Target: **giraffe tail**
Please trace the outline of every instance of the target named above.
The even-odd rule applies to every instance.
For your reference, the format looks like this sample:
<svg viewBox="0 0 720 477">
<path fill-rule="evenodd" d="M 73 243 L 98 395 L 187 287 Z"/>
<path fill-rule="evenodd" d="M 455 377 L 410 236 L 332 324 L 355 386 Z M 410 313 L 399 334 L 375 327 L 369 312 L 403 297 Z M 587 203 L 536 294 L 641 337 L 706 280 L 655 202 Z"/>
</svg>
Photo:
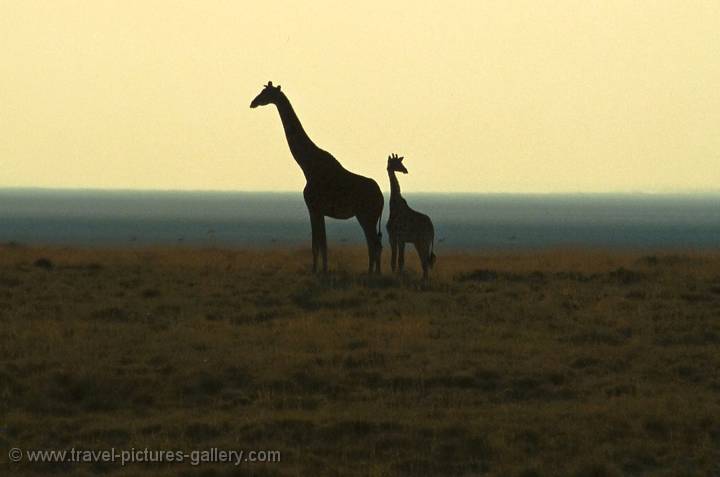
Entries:
<svg viewBox="0 0 720 477">
<path fill-rule="evenodd" d="M 378 230 L 377 235 L 380 246 L 382 249 L 382 231 L 381 233 L 382 227 L 382 215 L 383 211 L 381 209 L 381 213 L 378 220 Z"/>
</svg>

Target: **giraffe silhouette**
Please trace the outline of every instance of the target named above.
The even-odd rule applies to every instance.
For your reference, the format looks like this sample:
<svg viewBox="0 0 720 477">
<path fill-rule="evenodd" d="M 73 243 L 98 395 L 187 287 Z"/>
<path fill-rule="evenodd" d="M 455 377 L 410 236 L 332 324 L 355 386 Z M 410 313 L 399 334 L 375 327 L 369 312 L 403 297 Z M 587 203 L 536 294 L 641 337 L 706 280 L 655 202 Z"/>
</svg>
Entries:
<svg viewBox="0 0 720 477">
<path fill-rule="evenodd" d="M 400 172 L 407 174 L 408 172 L 402 162 L 404 158 L 393 154 L 388 157 L 387 168 L 391 186 L 390 209 L 390 215 L 386 226 L 391 244 L 391 270 L 396 271 L 396 262 L 398 272 L 402 272 L 404 265 L 404 253 L 405 243 L 413 243 L 419 255 L 423 271 L 423 281 L 428 279 L 428 270 L 434 265 L 436 257 L 433 251 L 434 245 L 434 229 L 431 219 L 426 215 L 410 208 L 406 200 L 402 197 L 398 180 L 395 173 Z"/>
<path fill-rule="evenodd" d="M 281 87 L 269 82 L 250 104 L 251 108 L 272 104 L 277 107 L 291 153 L 303 172 L 306 180 L 303 196 L 309 212 L 312 232 L 313 273 L 317 272 L 319 253 L 322 258 L 322 272 L 327 273 L 327 245 L 325 225 L 325 217 L 344 219 L 356 217 L 364 232 L 368 249 L 368 272 L 380 274 L 380 262 L 382 250 L 380 224 L 384 201 L 383 196 L 377 183 L 372 179 L 355 174 L 347 170 L 329 153 L 316 146 L 305 132 L 287 96 L 281 91 Z"/>
</svg>

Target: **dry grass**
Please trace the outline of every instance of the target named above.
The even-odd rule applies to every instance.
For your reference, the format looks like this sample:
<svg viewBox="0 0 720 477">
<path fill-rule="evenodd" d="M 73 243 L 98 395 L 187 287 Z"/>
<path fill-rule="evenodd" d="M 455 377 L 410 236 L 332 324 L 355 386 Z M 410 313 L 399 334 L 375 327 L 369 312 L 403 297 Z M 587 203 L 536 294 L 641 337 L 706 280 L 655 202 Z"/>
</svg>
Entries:
<svg viewBox="0 0 720 477">
<path fill-rule="evenodd" d="M 3 475 L 144 475 L 499 475 L 506 476 L 719 475 L 720 459 L 720 253 L 641 253 L 577 250 L 441 255 L 432 284 L 422 287 L 414 270 L 402 279 L 364 277 L 365 255 L 361 249 L 331 249 L 332 273 L 323 279 L 309 275 L 308 250 L 257 251 L 173 249 L 86 250 L 0 247 L 0 444 Z M 5 454 L 10 447 L 34 448 L 273 449 L 282 451 L 282 463 L 233 465 L 139 464 L 10 465 Z"/>
</svg>

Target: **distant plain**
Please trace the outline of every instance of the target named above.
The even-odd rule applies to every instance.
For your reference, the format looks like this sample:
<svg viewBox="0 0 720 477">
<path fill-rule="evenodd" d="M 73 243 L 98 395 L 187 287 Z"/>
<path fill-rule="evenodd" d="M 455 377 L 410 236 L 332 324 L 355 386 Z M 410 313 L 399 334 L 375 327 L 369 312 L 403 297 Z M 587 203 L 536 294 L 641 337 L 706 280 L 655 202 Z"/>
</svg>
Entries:
<svg viewBox="0 0 720 477">
<path fill-rule="evenodd" d="M 309 217 L 301 192 L 264 193 L 252 192 L 64 190 L 58 189 L 0 189 L 0 242 L 15 242 L 40 245 L 105 246 L 191 245 L 198 246 L 249 247 L 306 246 L 310 241 Z M 405 193 L 410 205 L 433 218 L 436 231 L 436 249 L 441 253 L 459 249 L 476 251 L 560 247 L 670 248 L 677 249 L 717 247 L 720 234 L 720 194 L 695 195 L 671 194 L 451 194 Z M 364 244 L 363 234 L 356 220 L 327 220 L 329 246 Z M 387 245 L 388 193 L 381 227 Z"/>
</svg>

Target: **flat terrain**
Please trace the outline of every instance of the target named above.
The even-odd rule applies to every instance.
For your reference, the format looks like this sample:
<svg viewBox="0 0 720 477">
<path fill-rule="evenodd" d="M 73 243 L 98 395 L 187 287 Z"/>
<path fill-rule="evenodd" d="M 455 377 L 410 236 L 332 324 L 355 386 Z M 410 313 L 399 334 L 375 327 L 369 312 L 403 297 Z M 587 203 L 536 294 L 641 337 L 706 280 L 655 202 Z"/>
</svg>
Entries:
<svg viewBox="0 0 720 477">
<path fill-rule="evenodd" d="M 0 251 L 0 475 L 100 475 L 176 476 L 289 475 L 488 475 L 511 476 L 720 475 L 720 252 L 620 252 L 592 250 L 438 254 L 438 266 L 428 287 L 418 282 L 417 257 L 411 252 L 407 276 L 367 279 L 364 250 L 330 248 L 332 274 L 324 278 L 310 275 L 308 250 L 85 249 L 35 248 L 7 244 Z M 75 449 L 236 450 L 280 450 L 282 462 L 233 464 L 135 463 L 11 464 L 6 454 L 11 449 Z"/>
</svg>

